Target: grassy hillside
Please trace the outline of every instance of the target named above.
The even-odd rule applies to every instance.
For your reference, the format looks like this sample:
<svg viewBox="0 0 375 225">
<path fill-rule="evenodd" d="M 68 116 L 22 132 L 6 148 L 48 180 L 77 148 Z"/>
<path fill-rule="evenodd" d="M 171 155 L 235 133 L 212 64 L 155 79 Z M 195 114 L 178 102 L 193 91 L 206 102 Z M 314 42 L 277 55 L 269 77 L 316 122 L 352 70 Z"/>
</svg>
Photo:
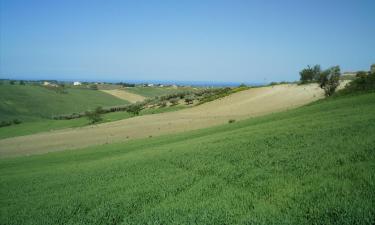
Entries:
<svg viewBox="0 0 375 225">
<path fill-rule="evenodd" d="M 294 110 L 217 127 L 176 135 L 94 147 L 78 151 L 57 152 L 43 155 L 0 160 L 0 224 L 299 224 L 373 224 L 375 220 L 375 93 L 355 96 L 345 96 L 322 101 Z"/>
<path fill-rule="evenodd" d="M 194 90 L 193 88 L 185 87 L 174 88 L 168 87 L 132 87 L 124 89 L 127 91 L 136 94 L 149 98 L 175 93 L 186 91 L 190 91 Z"/>
<path fill-rule="evenodd" d="M 107 94 L 100 91 L 85 89 L 68 89 L 66 94 L 56 92 L 41 86 L 34 86 L 28 85 L 24 86 L 20 85 L 0 85 L 0 117 L 2 121 L 13 119 L 32 120 L 38 118 L 49 118 L 54 115 L 76 112 L 80 112 L 100 106 L 110 106 L 127 104 L 128 102 Z"/>
<path fill-rule="evenodd" d="M 19 136 L 27 135 L 42 132 L 67 128 L 81 127 L 91 125 L 86 117 L 82 117 L 77 119 L 65 120 L 52 120 L 48 119 L 28 122 L 25 122 L 17 125 L 2 127 L 0 127 L 0 139 Z M 135 116 L 127 112 L 114 112 L 101 115 L 103 119 L 100 123 L 110 122 L 129 118 Z M 168 107 L 163 108 L 145 109 L 141 111 L 139 115 L 157 114 L 160 113 L 175 111 L 187 108 L 187 106 L 181 105 L 176 106 Z"/>
</svg>

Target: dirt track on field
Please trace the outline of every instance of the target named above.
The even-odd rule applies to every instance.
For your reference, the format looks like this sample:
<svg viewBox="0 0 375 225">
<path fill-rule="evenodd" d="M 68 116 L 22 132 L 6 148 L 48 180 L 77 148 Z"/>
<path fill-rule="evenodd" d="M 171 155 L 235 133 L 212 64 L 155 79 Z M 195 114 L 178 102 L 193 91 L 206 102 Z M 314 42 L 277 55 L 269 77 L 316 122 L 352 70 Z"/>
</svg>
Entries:
<svg viewBox="0 0 375 225">
<path fill-rule="evenodd" d="M 19 155 L 37 154 L 68 149 L 76 149 L 94 145 L 109 143 L 126 141 L 132 139 L 169 134 L 208 127 L 227 123 L 229 119 L 234 119 L 239 120 L 294 108 L 311 102 L 319 99 L 323 97 L 323 91 L 315 84 L 306 85 L 300 86 L 292 84 L 287 84 L 267 87 L 255 88 L 239 92 L 218 100 L 210 102 L 194 107 L 178 111 L 159 114 L 155 114 L 135 117 L 128 119 L 78 128 L 74 128 L 41 133 L 32 135 L 11 138 L 0 140 L 0 157 L 7 157 Z"/>
<path fill-rule="evenodd" d="M 114 89 L 116 90 L 100 90 L 106 93 L 114 96 L 121 99 L 126 100 L 132 103 L 139 102 L 137 101 L 141 102 L 146 99 L 143 96 L 131 93 L 124 90 Z"/>
</svg>

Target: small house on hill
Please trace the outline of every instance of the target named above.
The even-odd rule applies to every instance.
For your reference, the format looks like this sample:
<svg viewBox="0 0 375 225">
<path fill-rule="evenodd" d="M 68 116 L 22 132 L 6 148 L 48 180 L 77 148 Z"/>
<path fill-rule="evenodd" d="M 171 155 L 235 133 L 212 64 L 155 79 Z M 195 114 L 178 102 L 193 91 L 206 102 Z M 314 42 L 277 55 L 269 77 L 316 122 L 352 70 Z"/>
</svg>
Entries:
<svg viewBox="0 0 375 225">
<path fill-rule="evenodd" d="M 74 84 L 72 85 L 77 86 L 82 85 L 82 83 L 78 81 L 76 81 L 72 83 Z"/>
</svg>

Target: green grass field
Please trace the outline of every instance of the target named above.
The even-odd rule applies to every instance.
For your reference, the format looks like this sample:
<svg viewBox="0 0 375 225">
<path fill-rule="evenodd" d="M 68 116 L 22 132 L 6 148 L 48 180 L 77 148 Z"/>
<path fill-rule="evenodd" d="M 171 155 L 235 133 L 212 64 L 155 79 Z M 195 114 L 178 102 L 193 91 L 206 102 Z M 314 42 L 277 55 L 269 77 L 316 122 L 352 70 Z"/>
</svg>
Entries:
<svg viewBox="0 0 375 225">
<path fill-rule="evenodd" d="M 126 101 L 115 97 L 100 91 L 85 89 L 67 89 L 67 94 L 58 93 L 41 86 L 24 85 L 4 85 L 6 84 L 0 86 L 0 120 L 5 121 L 13 119 L 19 119 L 23 121 L 34 121 L 43 118 L 47 119 L 54 115 L 68 114 L 75 112 L 82 112 L 86 110 L 93 109 L 98 106 L 106 106 L 123 105 L 129 103 Z"/>
<path fill-rule="evenodd" d="M 129 92 L 143 96 L 149 98 L 171 94 L 176 93 L 187 91 L 191 91 L 195 90 L 195 89 L 188 87 L 178 87 L 177 89 L 169 87 L 141 87 L 137 86 L 139 87 L 134 87 L 126 88 L 125 90 Z"/>
<path fill-rule="evenodd" d="M 57 130 L 67 128 L 81 127 L 85 126 L 90 125 L 89 120 L 85 117 L 80 117 L 82 118 L 67 120 L 61 120 L 41 119 L 36 121 L 24 122 L 20 124 L 9 126 L 4 127 L 0 127 L 0 139 L 6 138 L 26 135 L 49 131 L 53 130 Z M 132 117 L 133 115 L 127 112 L 114 112 L 101 115 L 103 119 L 100 123 L 110 122 L 118 120 L 126 119 Z M 177 105 L 177 106 L 161 108 L 147 109 L 142 110 L 139 115 L 155 114 L 159 113 L 175 111 L 186 108 L 189 106 L 181 105 Z"/>
<path fill-rule="evenodd" d="M 216 127 L 181 134 L 92 147 L 82 150 L 58 152 L 43 155 L 0 160 L 0 224 L 192 224 L 375 224 L 375 93 L 352 96 L 343 96 L 320 101 L 298 109 Z"/>
</svg>

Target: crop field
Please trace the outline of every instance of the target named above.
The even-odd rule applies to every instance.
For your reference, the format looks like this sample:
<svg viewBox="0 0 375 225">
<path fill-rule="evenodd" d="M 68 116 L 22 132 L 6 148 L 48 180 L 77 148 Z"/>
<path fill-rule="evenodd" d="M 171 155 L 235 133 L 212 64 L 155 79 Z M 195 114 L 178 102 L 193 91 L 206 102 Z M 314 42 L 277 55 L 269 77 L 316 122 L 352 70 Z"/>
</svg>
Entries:
<svg viewBox="0 0 375 225">
<path fill-rule="evenodd" d="M 110 90 L 100 90 L 108 94 L 110 94 L 116 97 L 133 103 L 138 102 L 142 102 L 146 98 L 141 95 L 135 94 L 127 91 L 123 89 L 114 89 Z"/>
<path fill-rule="evenodd" d="M 319 101 L 297 109 L 196 131 L 113 144 L 100 145 L 76 151 L 67 151 L 5 159 L 0 159 L 0 224 L 195 224 L 373 224 L 375 220 L 375 93 L 337 97 Z"/>
<path fill-rule="evenodd" d="M 97 90 L 79 89 L 67 89 L 65 93 L 59 93 L 41 86 L 24 85 L 1 85 L 0 92 L 0 116 L 1 120 L 19 119 L 23 121 L 31 121 L 39 120 L 42 118 L 47 119 L 54 115 L 58 115 L 65 114 L 93 109 L 98 106 L 106 106 L 123 105 L 129 103 L 129 102 Z"/>
<path fill-rule="evenodd" d="M 88 119 L 85 117 L 75 119 L 67 120 L 60 120 L 42 119 L 35 121 L 25 122 L 17 125 L 5 127 L 0 127 L 0 139 L 27 135 L 51 131 L 64 129 L 69 128 L 75 128 L 82 127 L 90 125 Z M 99 123 L 104 123 L 116 121 L 126 119 L 133 117 L 133 115 L 127 112 L 114 112 L 114 113 L 103 114 L 103 120 Z M 180 110 L 186 108 L 186 107 L 182 105 L 164 108 L 148 109 L 143 110 L 140 112 L 140 116 L 152 114 L 155 114 Z"/>
<path fill-rule="evenodd" d="M 189 87 L 180 87 L 176 88 L 170 87 L 131 87 L 123 89 L 126 90 L 128 92 L 149 98 L 171 94 L 186 91 L 193 91 L 196 89 Z"/>
<path fill-rule="evenodd" d="M 92 145 L 128 141 L 134 139 L 152 137 L 203 128 L 226 123 L 230 120 L 239 120 L 291 109 L 317 100 L 323 97 L 323 92 L 316 84 L 306 85 L 281 85 L 257 88 L 241 91 L 220 99 L 197 106 L 172 112 L 141 116 L 131 118 L 112 122 L 77 128 L 59 130 L 20 137 L 9 138 L 0 140 L 0 157 L 5 157 L 26 154 L 38 154 L 53 151 L 82 148 Z"/>
</svg>

